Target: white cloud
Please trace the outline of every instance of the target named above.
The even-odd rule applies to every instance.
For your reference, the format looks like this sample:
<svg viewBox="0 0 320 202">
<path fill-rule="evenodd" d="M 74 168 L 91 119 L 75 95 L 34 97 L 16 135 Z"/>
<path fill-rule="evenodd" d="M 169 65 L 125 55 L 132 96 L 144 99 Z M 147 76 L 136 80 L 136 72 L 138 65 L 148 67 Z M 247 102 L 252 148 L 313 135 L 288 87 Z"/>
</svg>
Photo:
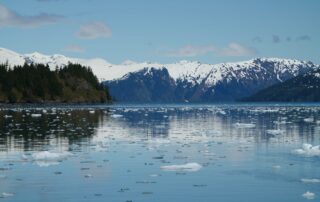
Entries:
<svg viewBox="0 0 320 202">
<path fill-rule="evenodd" d="M 77 45 L 67 45 L 64 49 L 64 51 L 71 52 L 75 52 L 79 53 L 80 52 L 84 52 L 85 50 L 85 49 Z"/>
<path fill-rule="evenodd" d="M 243 56 L 249 56 L 254 55 L 258 52 L 255 49 L 241 45 L 237 43 L 230 43 L 227 47 L 220 49 L 217 51 L 215 52 L 219 55 L 224 56 L 234 56 L 238 57 Z"/>
<path fill-rule="evenodd" d="M 190 46 L 192 45 L 185 46 L 177 50 L 164 52 L 166 53 L 163 54 L 170 57 L 194 57 L 204 55 L 211 53 L 221 56 L 231 56 L 235 57 L 244 56 L 249 56 L 254 55 L 258 52 L 255 49 L 241 45 L 237 43 L 229 43 L 227 47 L 223 48 L 219 48 L 215 46 L 210 45 L 206 46 Z"/>
<path fill-rule="evenodd" d="M 27 16 L 21 15 L 9 9 L 2 5 L 0 5 L 0 27 L 6 26 L 25 27 L 35 27 L 47 24 L 57 23 L 59 21 L 65 17 L 57 15 L 42 13 L 38 15 L 31 16 Z"/>
<path fill-rule="evenodd" d="M 79 31 L 76 34 L 77 37 L 84 39 L 94 39 L 104 37 L 110 37 L 112 36 L 112 32 L 111 28 L 106 25 L 105 23 L 101 22 L 94 22 L 86 24 L 85 24 L 81 26 Z"/>
<path fill-rule="evenodd" d="M 174 51 L 170 51 L 166 53 L 167 56 L 174 57 L 193 57 L 198 56 L 205 55 L 216 50 L 216 48 L 212 46 L 195 46 L 187 45 L 189 46 L 185 46 L 179 49 Z"/>
</svg>

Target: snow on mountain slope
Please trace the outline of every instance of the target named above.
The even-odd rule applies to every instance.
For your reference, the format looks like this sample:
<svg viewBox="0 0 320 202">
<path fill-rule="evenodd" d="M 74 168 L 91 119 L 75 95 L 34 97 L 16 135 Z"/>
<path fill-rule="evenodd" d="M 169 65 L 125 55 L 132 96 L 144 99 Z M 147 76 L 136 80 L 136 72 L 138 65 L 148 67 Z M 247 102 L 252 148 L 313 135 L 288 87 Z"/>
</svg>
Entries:
<svg viewBox="0 0 320 202">
<path fill-rule="evenodd" d="M 77 63 L 91 67 L 94 74 L 98 77 L 100 81 L 106 81 L 104 84 L 108 86 L 112 95 L 119 101 L 155 101 L 160 102 L 183 101 L 187 100 L 193 102 L 234 101 L 253 94 L 260 90 L 313 70 L 319 69 L 319 66 L 309 62 L 287 59 L 275 58 L 258 58 L 246 61 L 234 63 L 208 64 L 203 64 L 199 62 L 180 61 L 176 63 L 168 64 L 152 63 L 148 62 L 138 63 L 129 60 L 119 64 L 112 64 L 103 59 L 98 58 L 88 59 L 71 58 L 61 55 L 45 55 L 37 52 L 29 54 L 19 54 L 0 47 L 0 63 L 8 62 L 11 65 L 21 65 L 25 63 L 37 63 L 48 64 L 51 69 L 63 66 L 69 63 Z"/>
<path fill-rule="evenodd" d="M 176 63 L 168 64 L 152 63 L 148 62 L 138 63 L 131 61 L 126 61 L 120 64 L 112 64 L 101 58 L 87 59 L 71 58 L 57 54 L 49 56 L 36 52 L 29 54 L 20 54 L 4 48 L 0 48 L 0 63 L 4 63 L 8 61 L 9 65 L 23 65 L 25 62 L 30 63 L 37 63 L 48 64 L 51 69 L 55 69 L 56 66 L 60 67 L 69 63 L 67 62 L 76 63 L 91 67 L 93 71 L 101 81 L 108 80 L 113 80 L 120 79 L 127 74 L 131 72 L 136 72 L 146 67 L 160 69 L 164 66 L 168 71 L 170 76 L 175 80 L 182 79 L 194 84 L 198 84 L 204 81 L 209 85 L 214 85 L 223 79 L 229 78 L 229 79 L 233 78 L 240 79 L 248 76 L 248 70 L 253 70 L 257 72 L 265 71 L 269 67 L 265 65 L 268 64 L 274 66 L 274 73 L 277 74 L 278 80 L 281 81 L 281 75 L 287 72 L 294 75 L 297 75 L 301 66 L 308 67 L 316 66 L 309 62 L 295 60 L 274 58 L 265 58 L 255 59 L 247 61 L 235 63 L 225 63 L 213 65 L 209 64 L 203 64 L 199 62 L 180 61 Z"/>
<path fill-rule="evenodd" d="M 282 82 L 294 77 L 319 68 L 319 66 L 309 62 L 295 60 L 274 58 L 258 58 L 252 60 L 235 63 L 225 63 L 214 65 L 183 61 L 173 64 L 147 64 L 140 66 L 142 64 L 130 64 L 131 71 L 123 76 L 119 79 L 109 80 L 104 84 L 108 86 L 112 96 L 119 101 L 132 102 L 182 102 L 187 100 L 191 102 L 216 102 L 235 101 L 241 99 L 269 86 Z M 110 66 L 110 73 L 115 68 L 122 69 L 124 72 L 117 72 L 119 76 L 125 73 L 126 68 L 115 66 Z"/>
<path fill-rule="evenodd" d="M 25 60 L 24 56 L 21 55 L 17 53 L 7 49 L 1 48 L 0 49 L 0 63 L 3 64 L 7 62 L 12 65 L 20 65 L 24 64 Z"/>
<path fill-rule="evenodd" d="M 276 74 L 279 81 L 283 81 L 281 79 L 282 75 L 286 73 L 291 74 L 294 76 L 297 76 L 302 67 L 305 68 L 312 68 L 317 66 L 310 62 L 287 59 L 273 58 L 258 58 L 252 60 L 234 63 L 223 63 L 214 65 L 208 64 L 203 64 L 199 62 L 179 61 L 181 62 L 170 64 L 146 63 L 135 63 L 128 65 L 110 65 L 108 69 L 112 73 L 108 76 L 106 80 L 122 79 L 121 77 L 130 72 L 135 72 L 141 70 L 146 67 L 160 69 L 164 67 L 167 69 L 171 77 L 176 80 L 180 79 L 185 80 L 194 84 L 199 84 L 205 80 L 205 83 L 209 85 L 214 85 L 221 80 L 226 78 L 228 79 L 235 78 L 238 80 L 249 76 L 247 71 L 253 70 L 258 73 L 263 71 L 266 72 L 270 70 L 270 66 L 275 67 L 271 69 L 275 75 Z"/>
<path fill-rule="evenodd" d="M 57 66 L 59 67 L 67 65 L 69 62 L 74 63 L 78 63 L 86 66 L 90 66 L 94 72 L 101 81 L 105 80 L 110 77 L 107 69 L 111 64 L 104 60 L 99 58 L 89 59 L 70 58 L 63 55 L 55 54 L 50 56 L 46 55 L 36 52 L 29 54 L 20 54 L 10 50 L 4 48 L 0 48 L 0 63 L 4 63 L 8 62 L 9 66 L 19 65 L 23 65 L 25 62 L 29 64 L 34 63 L 49 64 L 50 69 L 54 70 Z"/>
</svg>

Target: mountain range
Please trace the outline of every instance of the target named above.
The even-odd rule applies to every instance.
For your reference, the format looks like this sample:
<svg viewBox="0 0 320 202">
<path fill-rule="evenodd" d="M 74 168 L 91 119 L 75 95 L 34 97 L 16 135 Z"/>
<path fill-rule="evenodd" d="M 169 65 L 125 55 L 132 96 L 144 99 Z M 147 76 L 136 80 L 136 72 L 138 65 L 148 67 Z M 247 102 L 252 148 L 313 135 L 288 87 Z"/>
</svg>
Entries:
<svg viewBox="0 0 320 202">
<path fill-rule="evenodd" d="M 119 78 L 104 82 L 105 85 L 109 87 L 110 93 L 116 100 L 127 102 L 231 102 L 236 101 L 254 94 L 261 90 L 276 84 L 280 83 L 297 76 L 318 69 L 319 66 L 309 62 L 295 60 L 274 58 L 257 58 L 252 60 L 235 63 L 226 63 L 214 65 L 183 61 L 177 63 L 158 66 L 158 65 L 151 64 L 139 70 L 130 72 Z"/>
<path fill-rule="evenodd" d="M 35 52 L 30 54 L 20 54 L 4 48 L 0 48 L 0 63 L 4 63 L 8 62 L 9 65 L 21 65 L 25 63 L 35 63 L 48 64 L 51 69 L 72 63 L 76 63 L 91 67 L 93 72 L 104 85 L 108 86 L 111 94 L 115 100 L 126 102 L 215 102 L 236 101 L 252 95 L 263 89 L 283 82 L 300 75 L 317 70 L 320 66 L 308 61 L 302 61 L 290 59 L 274 58 L 257 58 L 246 61 L 232 63 L 210 64 L 205 64 L 195 61 L 182 61 L 175 63 L 165 64 L 146 62 L 138 63 L 131 61 L 126 61 L 120 64 L 112 64 L 105 60 L 100 58 L 88 59 L 71 58 L 58 54 L 49 56 Z"/>
<path fill-rule="evenodd" d="M 243 99 L 243 101 L 258 102 L 316 102 L 320 101 L 320 69 L 313 71 L 307 73 L 293 78 L 281 83 L 276 84 L 260 91 L 248 97 Z"/>
</svg>

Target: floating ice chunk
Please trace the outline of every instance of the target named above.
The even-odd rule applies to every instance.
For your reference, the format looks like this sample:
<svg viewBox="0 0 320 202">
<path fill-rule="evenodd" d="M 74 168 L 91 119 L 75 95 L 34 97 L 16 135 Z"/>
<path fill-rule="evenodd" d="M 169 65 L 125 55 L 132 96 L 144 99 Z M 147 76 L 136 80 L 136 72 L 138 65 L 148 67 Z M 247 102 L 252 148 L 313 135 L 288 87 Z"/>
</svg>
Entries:
<svg viewBox="0 0 320 202">
<path fill-rule="evenodd" d="M 4 115 L 4 118 L 12 118 L 12 115 Z"/>
<path fill-rule="evenodd" d="M 42 116 L 42 114 L 31 114 L 31 117 L 37 118 Z"/>
<path fill-rule="evenodd" d="M 275 169 L 280 169 L 282 167 L 279 165 L 273 165 L 272 168 Z"/>
<path fill-rule="evenodd" d="M 293 153 L 304 156 L 309 157 L 320 156 L 320 145 L 314 146 L 313 146 L 310 144 L 303 144 L 301 149 L 297 149 L 293 150 Z"/>
<path fill-rule="evenodd" d="M 114 118 L 120 118 L 124 116 L 120 114 L 119 114 L 112 114 L 111 117 Z"/>
<path fill-rule="evenodd" d="M 36 161 L 36 164 L 40 167 L 47 167 L 57 165 L 61 164 L 60 163 L 59 161 Z"/>
<path fill-rule="evenodd" d="M 227 113 L 225 111 L 221 110 L 220 109 L 217 113 L 217 114 L 226 115 Z"/>
<path fill-rule="evenodd" d="M 22 154 L 21 159 L 24 160 L 28 160 L 28 156 L 24 154 Z"/>
<path fill-rule="evenodd" d="M 183 171 L 194 172 L 198 171 L 203 167 L 200 164 L 196 163 L 186 163 L 188 164 L 177 165 L 161 166 L 161 169 L 167 171 Z"/>
<path fill-rule="evenodd" d="M 153 177 L 158 177 L 162 175 L 157 174 L 151 174 L 148 176 Z"/>
<path fill-rule="evenodd" d="M 312 117 L 307 118 L 303 119 L 304 121 L 305 122 L 310 123 L 314 122 L 314 118 Z"/>
<path fill-rule="evenodd" d="M 41 167 L 47 167 L 52 165 L 56 165 L 59 164 L 60 161 L 67 159 L 67 157 L 71 156 L 73 155 L 69 152 L 56 153 L 47 151 L 43 151 L 41 152 L 33 153 L 32 156 L 33 160 Z"/>
<path fill-rule="evenodd" d="M 274 129 L 270 130 L 266 130 L 266 133 L 270 135 L 280 135 L 284 133 L 284 131 L 279 129 Z"/>
<path fill-rule="evenodd" d="M 235 125 L 234 123 L 235 127 L 240 128 L 255 128 L 256 125 L 251 123 L 235 123 Z"/>
<path fill-rule="evenodd" d="M 92 174 L 87 174 L 83 177 L 88 178 L 92 178 L 93 177 Z"/>
<path fill-rule="evenodd" d="M 170 140 L 166 139 L 156 138 L 152 138 L 154 139 L 149 139 L 147 142 L 150 144 L 160 145 L 165 144 L 169 144 L 172 142 Z"/>
<path fill-rule="evenodd" d="M 284 125 L 289 123 L 291 123 L 284 120 L 281 121 L 273 121 L 274 124 L 280 125 Z"/>
<path fill-rule="evenodd" d="M 11 197 L 15 195 L 12 193 L 3 192 L 1 195 L 3 198 Z"/>
<path fill-rule="evenodd" d="M 70 152 L 54 153 L 55 152 L 43 151 L 41 152 L 39 152 L 32 154 L 32 158 L 35 160 L 52 161 L 62 160 L 67 158 L 68 157 L 72 155 Z"/>
<path fill-rule="evenodd" d="M 302 194 L 302 198 L 303 197 L 307 199 L 311 200 L 315 198 L 315 194 L 311 192 L 307 191 L 306 193 Z"/>
<path fill-rule="evenodd" d="M 313 179 L 302 178 L 301 181 L 304 183 L 320 183 L 320 179 L 313 178 Z"/>
<path fill-rule="evenodd" d="M 92 110 L 88 112 L 91 114 L 94 114 L 95 112 L 96 111 Z"/>
</svg>

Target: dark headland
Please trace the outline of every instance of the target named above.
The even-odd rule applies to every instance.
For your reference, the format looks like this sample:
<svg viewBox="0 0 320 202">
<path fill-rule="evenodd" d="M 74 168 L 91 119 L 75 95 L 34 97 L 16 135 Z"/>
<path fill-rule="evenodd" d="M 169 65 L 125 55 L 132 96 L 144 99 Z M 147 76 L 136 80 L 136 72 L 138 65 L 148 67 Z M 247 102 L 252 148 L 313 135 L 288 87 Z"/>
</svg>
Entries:
<svg viewBox="0 0 320 202">
<path fill-rule="evenodd" d="M 108 89 L 102 86 L 97 78 L 89 67 L 86 67 L 79 64 L 72 64 L 70 63 L 65 66 L 59 67 L 51 71 L 48 65 L 38 64 L 25 64 L 21 66 L 15 66 L 11 67 L 7 64 L 0 64 L 0 102 L 3 103 L 106 103 L 111 102 L 111 97 L 108 91 Z"/>
</svg>

